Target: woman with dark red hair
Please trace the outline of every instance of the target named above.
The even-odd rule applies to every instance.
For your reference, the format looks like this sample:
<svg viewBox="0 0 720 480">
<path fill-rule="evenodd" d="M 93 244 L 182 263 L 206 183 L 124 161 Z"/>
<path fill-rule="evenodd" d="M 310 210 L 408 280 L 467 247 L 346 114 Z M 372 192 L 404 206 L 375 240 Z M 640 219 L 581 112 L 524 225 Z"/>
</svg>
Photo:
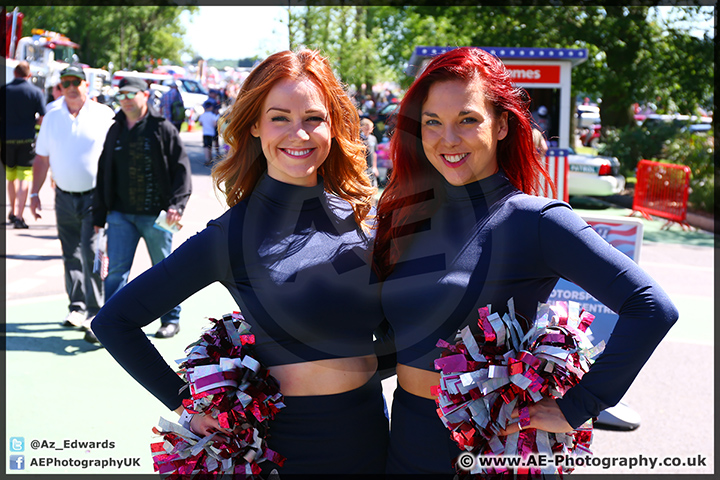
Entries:
<svg viewBox="0 0 720 480">
<path fill-rule="evenodd" d="M 378 204 L 378 228 L 375 251 L 375 267 L 383 282 L 381 304 L 392 328 L 397 349 L 397 388 L 393 400 L 388 474 L 453 473 L 452 462 L 461 453 L 438 416 L 431 388 L 440 382 L 433 361 L 440 357 L 438 338 L 453 343 L 457 330 L 478 320 L 478 309 L 489 305 L 501 315 L 507 311 L 507 301 L 513 297 L 517 318 L 533 320 L 539 302 L 546 302 L 560 276 L 576 283 L 620 315 L 604 353 L 579 383 L 558 400 L 546 398 L 529 408 L 529 427 L 554 432 L 568 432 L 620 400 L 651 353 L 677 319 L 678 312 L 659 285 L 626 256 L 608 244 L 563 202 L 535 196 L 541 177 L 548 178 L 533 142 L 531 119 L 524 91 L 515 87 L 503 64 L 494 56 L 476 48 L 457 48 L 433 59 L 409 89 L 400 106 L 390 148 L 394 172 Z M 511 424 L 503 434 L 518 432 L 519 424 Z"/>
<path fill-rule="evenodd" d="M 199 290 L 219 281 L 235 299 L 254 335 L 256 357 L 278 381 L 285 405 L 269 423 L 268 448 L 287 458 L 282 467 L 263 461 L 264 469 L 277 468 L 280 474 L 383 474 L 388 440 L 388 424 L 373 344 L 373 331 L 382 319 L 379 282 L 371 282 L 372 230 L 367 225 L 375 191 L 366 174 L 365 148 L 360 139 L 358 114 L 327 60 L 316 51 L 278 52 L 257 65 L 245 80 L 230 113 L 224 135 L 231 152 L 213 168 L 215 186 L 225 194 L 228 211 L 190 239 L 164 260 L 120 290 L 95 317 L 92 329 L 114 358 L 139 382 L 170 409 L 187 417 L 181 402 L 191 396 L 184 382 L 168 365 L 140 329 Z M 185 426 L 203 437 L 225 429 L 213 415 L 193 414 Z"/>
</svg>

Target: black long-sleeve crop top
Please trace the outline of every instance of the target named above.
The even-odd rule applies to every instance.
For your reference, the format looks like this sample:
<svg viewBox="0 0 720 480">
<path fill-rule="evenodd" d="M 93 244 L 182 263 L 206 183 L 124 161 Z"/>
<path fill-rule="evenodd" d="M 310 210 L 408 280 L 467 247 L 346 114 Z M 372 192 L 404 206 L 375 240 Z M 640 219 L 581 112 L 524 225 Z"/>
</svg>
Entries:
<svg viewBox="0 0 720 480">
<path fill-rule="evenodd" d="M 264 174 L 252 194 L 185 242 L 163 261 L 139 276 L 115 294 L 93 320 L 93 330 L 106 349 L 132 376 L 170 409 L 176 409 L 187 392 L 178 393 L 184 384 L 163 359 L 141 329 L 199 290 L 216 281 L 221 282 L 233 296 L 255 335 L 257 359 L 268 366 L 373 354 L 372 331 L 381 322 L 380 288 L 371 271 L 369 250 L 373 243 L 372 233 L 364 232 L 354 221 L 353 212 L 348 202 L 324 191 L 322 178 L 316 187 L 299 187 L 277 181 Z"/>
<path fill-rule="evenodd" d="M 441 200 L 438 208 L 411 237 L 409 244 L 382 288 L 382 301 L 384 312 L 394 331 L 398 363 L 434 371 L 433 361 L 441 355 L 435 343 L 441 338 L 453 344 L 457 329 L 478 320 L 478 308 L 491 304 L 491 311 L 506 312 L 508 299 L 513 298 L 516 312 L 529 320 L 534 319 L 538 302 L 546 302 L 560 276 L 575 283 L 620 315 L 604 353 L 577 387 L 570 389 L 559 403 L 567 420 L 574 427 L 619 401 L 657 345 L 677 319 L 677 310 L 660 286 L 630 259 L 607 243 L 565 203 L 524 194 L 513 187 L 502 172 L 460 188 L 445 183 L 444 190 L 434 195 Z"/>
</svg>

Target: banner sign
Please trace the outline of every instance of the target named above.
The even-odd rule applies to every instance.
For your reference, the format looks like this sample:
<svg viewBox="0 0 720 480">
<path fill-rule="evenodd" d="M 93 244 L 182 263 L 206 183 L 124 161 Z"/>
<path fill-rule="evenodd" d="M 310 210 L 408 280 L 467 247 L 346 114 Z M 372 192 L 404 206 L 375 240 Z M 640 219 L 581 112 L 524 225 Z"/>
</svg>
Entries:
<svg viewBox="0 0 720 480">
<path fill-rule="evenodd" d="M 575 301 L 581 304 L 582 308 L 594 315 L 595 319 L 590 327 L 592 333 L 589 337 L 595 345 L 602 340 L 607 341 L 618 319 L 618 315 L 580 287 L 564 279 L 560 279 L 548 300 L 553 301 Z M 643 235 L 643 225 L 641 220 L 633 218 L 603 217 L 582 216 L 582 218 L 606 241 L 636 262 L 638 263 Z"/>
<path fill-rule="evenodd" d="M 505 64 L 506 67 L 512 79 L 516 83 L 535 83 L 560 84 L 560 65 L 549 65 L 535 64 L 531 65 Z"/>
</svg>

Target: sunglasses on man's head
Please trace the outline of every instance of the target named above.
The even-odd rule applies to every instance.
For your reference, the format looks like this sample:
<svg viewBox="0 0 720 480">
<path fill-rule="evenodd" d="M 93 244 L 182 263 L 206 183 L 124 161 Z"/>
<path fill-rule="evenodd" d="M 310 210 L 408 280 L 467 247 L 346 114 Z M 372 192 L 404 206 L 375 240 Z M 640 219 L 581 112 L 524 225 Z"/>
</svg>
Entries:
<svg viewBox="0 0 720 480">
<path fill-rule="evenodd" d="M 69 88 L 71 84 L 72 85 L 76 87 L 79 87 L 82 82 L 82 80 L 78 78 L 77 79 L 67 80 L 63 80 L 62 79 L 61 84 L 63 88 Z"/>
<path fill-rule="evenodd" d="M 130 100 L 134 99 L 137 94 L 137 92 L 128 92 L 130 93 L 125 93 L 117 94 L 116 97 L 117 100 L 122 100 L 126 99 L 126 98 Z"/>
</svg>

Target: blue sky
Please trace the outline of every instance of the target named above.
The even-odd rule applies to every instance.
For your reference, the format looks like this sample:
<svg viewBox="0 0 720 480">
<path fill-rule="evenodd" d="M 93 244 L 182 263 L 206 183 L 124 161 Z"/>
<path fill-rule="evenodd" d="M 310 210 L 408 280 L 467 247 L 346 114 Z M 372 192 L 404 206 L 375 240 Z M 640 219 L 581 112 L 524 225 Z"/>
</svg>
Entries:
<svg viewBox="0 0 720 480">
<path fill-rule="evenodd" d="M 199 54 L 207 59 L 212 58 L 220 60 L 245 58 L 257 55 L 263 56 L 288 48 L 288 39 L 287 26 L 280 21 L 287 21 L 287 12 L 282 6 L 199 6 L 199 12 L 192 17 L 185 11 L 180 18 L 186 27 L 186 42 Z"/>
</svg>

